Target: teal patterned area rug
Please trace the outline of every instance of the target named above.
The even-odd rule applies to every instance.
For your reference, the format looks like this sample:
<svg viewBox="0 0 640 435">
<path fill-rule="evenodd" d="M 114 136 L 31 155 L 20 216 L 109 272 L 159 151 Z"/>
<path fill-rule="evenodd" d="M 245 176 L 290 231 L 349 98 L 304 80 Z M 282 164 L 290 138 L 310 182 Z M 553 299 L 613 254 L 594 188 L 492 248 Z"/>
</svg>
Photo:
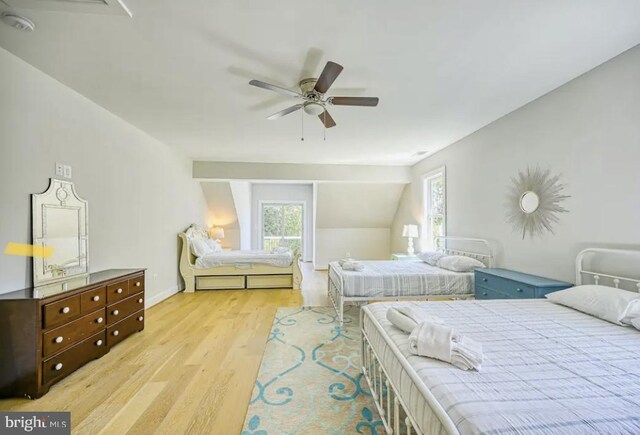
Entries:
<svg viewBox="0 0 640 435">
<path fill-rule="evenodd" d="M 350 307 L 345 313 L 344 326 L 340 327 L 335 311 L 328 307 L 297 307 L 293 308 L 279 308 L 276 314 L 247 412 L 242 435 L 319 434 L 346 434 L 355 433 L 377 435 L 385 432 L 376 410 L 365 380 L 360 371 L 360 340 L 358 307 Z"/>
</svg>

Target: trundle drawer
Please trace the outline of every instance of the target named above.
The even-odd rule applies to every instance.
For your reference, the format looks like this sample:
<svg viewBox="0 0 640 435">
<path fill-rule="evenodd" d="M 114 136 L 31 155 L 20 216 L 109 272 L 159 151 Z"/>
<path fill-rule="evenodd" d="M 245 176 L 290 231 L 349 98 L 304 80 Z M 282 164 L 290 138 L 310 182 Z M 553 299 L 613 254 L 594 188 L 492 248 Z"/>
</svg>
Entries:
<svg viewBox="0 0 640 435">
<path fill-rule="evenodd" d="M 43 355 L 47 357 L 56 353 L 80 341 L 97 332 L 105 327 L 105 309 L 103 308 L 94 312 L 79 318 L 64 325 L 43 333 Z"/>
<path fill-rule="evenodd" d="M 200 277 L 196 277 L 196 285 L 197 289 L 245 289 L 245 276 L 202 276 Z"/>
<path fill-rule="evenodd" d="M 78 317 L 81 313 L 81 304 L 80 295 L 76 295 L 71 297 L 63 299 L 59 301 L 47 304 L 43 306 L 44 329 L 61 324 L 66 323 Z"/>
<path fill-rule="evenodd" d="M 83 314 L 90 313 L 97 309 L 105 306 L 106 302 L 106 287 L 103 286 L 83 292 L 81 295 L 81 310 Z"/>
<path fill-rule="evenodd" d="M 124 319 L 133 313 L 144 308 L 144 294 L 142 292 L 107 307 L 107 324 L 109 325 L 114 324 Z"/>
<path fill-rule="evenodd" d="M 50 382 L 61 378 L 71 373 L 88 362 L 98 358 L 106 353 L 105 332 L 104 330 L 99 333 L 94 335 L 63 352 L 49 359 L 45 360 L 42 364 L 43 371 L 42 374 L 42 383 L 46 384 Z"/>
<path fill-rule="evenodd" d="M 129 294 L 129 280 L 124 280 L 107 286 L 107 303 L 110 304 L 126 298 Z"/>
<path fill-rule="evenodd" d="M 136 332 L 144 330 L 144 319 L 145 315 L 144 310 L 135 313 L 123 320 L 107 328 L 107 339 L 109 347 L 113 346 L 126 338 Z"/>
<path fill-rule="evenodd" d="M 291 288 L 293 284 L 293 277 L 290 275 L 251 275 L 247 277 L 247 288 L 254 288 L 258 289 L 263 288 Z"/>
</svg>

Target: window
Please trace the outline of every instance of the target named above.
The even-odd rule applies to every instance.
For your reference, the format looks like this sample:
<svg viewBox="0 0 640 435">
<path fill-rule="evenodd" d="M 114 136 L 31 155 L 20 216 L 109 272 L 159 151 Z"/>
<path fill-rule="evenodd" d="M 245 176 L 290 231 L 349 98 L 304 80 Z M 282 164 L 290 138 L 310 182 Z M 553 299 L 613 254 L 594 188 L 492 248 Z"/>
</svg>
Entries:
<svg viewBox="0 0 640 435">
<path fill-rule="evenodd" d="M 266 202 L 261 205 L 262 234 L 261 243 L 262 249 L 269 250 L 281 246 L 287 247 L 294 250 L 302 250 L 304 203 L 274 203 Z"/>
<path fill-rule="evenodd" d="M 439 236 L 446 236 L 446 185 L 445 168 L 443 167 L 428 174 L 424 178 L 424 202 L 425 208 L 424 212 L 425 220 L 423 226 L 423 246 L 427 249 L 440 249 L 444 247 L 444 242 L 436 238 Z"/>
</svg>

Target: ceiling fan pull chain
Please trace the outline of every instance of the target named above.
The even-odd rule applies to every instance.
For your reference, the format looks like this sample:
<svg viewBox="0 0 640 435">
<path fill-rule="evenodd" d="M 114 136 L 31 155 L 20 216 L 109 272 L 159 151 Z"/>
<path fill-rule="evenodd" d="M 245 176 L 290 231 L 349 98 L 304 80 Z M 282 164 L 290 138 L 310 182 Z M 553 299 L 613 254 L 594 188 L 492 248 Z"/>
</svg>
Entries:
<svg viewBox="0 0 640 435">
<path fill-rule="evenodd" d="M 326 115 L 327 111 L 325 110 L 323 113 L 323 140 L 326 141 Z"/>
<path fill-rule="evenodd" d="M 301 141 L 304 141 L 304 111 L 301 111 Z"/>
</svg>

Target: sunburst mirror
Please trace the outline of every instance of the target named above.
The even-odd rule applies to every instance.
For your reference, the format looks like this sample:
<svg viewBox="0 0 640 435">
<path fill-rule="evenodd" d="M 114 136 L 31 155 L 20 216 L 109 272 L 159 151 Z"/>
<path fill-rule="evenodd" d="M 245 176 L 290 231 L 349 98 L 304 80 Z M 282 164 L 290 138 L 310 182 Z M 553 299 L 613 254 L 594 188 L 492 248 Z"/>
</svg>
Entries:
<svg viewBox="0 0 640 435">
<path fill-rule="evenodd" d="M 520 171 L 516 177 L 512 178 L 512 185 L 507 196 L 507 214 L 508 222 L 514 227 L 514 231 L 520 232 L 523 238 L 543 235 L 545 231 L 554 232 L 553 228 L 559 221 L 559 214 L 569 212 L 560 204 L 570 196 L 561 194 L 565 187 L 560 181 L 560 175 L 552 176 L 550 170 L 533 169 L 528 168 L 524 171 Z"/>
</svg>

